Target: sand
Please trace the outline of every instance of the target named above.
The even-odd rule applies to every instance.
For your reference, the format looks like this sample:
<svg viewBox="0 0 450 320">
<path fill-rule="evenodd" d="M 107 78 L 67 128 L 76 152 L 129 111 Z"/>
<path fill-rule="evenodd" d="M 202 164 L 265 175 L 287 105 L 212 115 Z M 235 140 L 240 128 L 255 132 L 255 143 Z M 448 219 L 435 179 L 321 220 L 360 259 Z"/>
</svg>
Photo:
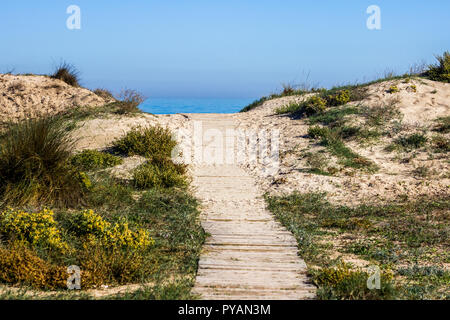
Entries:
<svg viewBox="0 0 450 320">
<path fill-rule="evenodd" d="M 113 101 L 105 99 L 84 88 L 76 88 L 69 85 L 60 80 L 54 79 L 47 76 L 0 74 L 0 122 L 15 121 L 26 118 L 38 116 L 44 114 L 54 114 L 74 108 L 88 106 L 94 107 L 101 106 Z"/>
</svg>

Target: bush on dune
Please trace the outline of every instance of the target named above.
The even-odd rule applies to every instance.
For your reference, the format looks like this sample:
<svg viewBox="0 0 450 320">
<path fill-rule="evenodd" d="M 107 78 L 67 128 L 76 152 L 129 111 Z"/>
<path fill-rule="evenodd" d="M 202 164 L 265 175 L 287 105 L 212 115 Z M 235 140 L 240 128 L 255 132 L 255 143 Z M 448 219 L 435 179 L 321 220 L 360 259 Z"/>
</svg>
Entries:
<svg viewBox="0 0 450 320">
<path fill-rule="evenodd" d="M 181 164 L 176 164 L 170 159 L 158 158 L 160 159 L 153 158 L 152 160 L 145 163 L 137 168 L 133 173 L 133 180 L 135 188 L 144 189 L 159 187 L 169 188 L 172 187 L 182 187 L 187 185 L 187 179 L 185 175 L 186 171 L 186 166 Z"/>
<path fill-rule="evenodd" d="M 141 111 L 138 107 L 145 99 L 140 93 L 134 90 L 126 90 L 121 93 L 119 97 L 119 101 L 115 103 L 118 108 L 117 113 L 120 114 L 126 114 L 137 113 Z"/>
<path fill-rule="evenodd" d="M 119 157 L 113 155 L 98 151 L 94 150 L 84 150 L 84 151 L 72 157 L 71 160 L 71 164 L 84 170 L 88 170 L 103 169 L 114 166 L 122 164 L 123 160 Z"/>
<path fill-rule="evenodd" d="M 450 52 L 446 51 L 442 56 L 435 56 L 439 63 L 432 65 L 430 65 L 428 70 L 426 74 L 430 80 L 439 81 L 449 83 L 450 81 Z"/>
<path fill-rule="evenodd" d="M 51 77 L 55 79 L 58 79 L 73 87 L 80 87 L 79 80 L 79 72 L 74 65 L 70 64 L 66 62 L 62 62 L 56 69 Z"/>
<path fill-rule="evenodd" d="M 18 123 L 8 125 L 4 135 L 0 139 L 0 204 L 13 204 L 17 205 L 40 204 L 63 206 L 73 206 L 81 203 L 85 192 L 86 177 L 69 164 L 70 152 L 72 145 L 69 135 L 62 122 L 55 116 L 35 119 L 28 119 Z"/>
<path fill-rule="evenodd" d="M 95 89 L 94 92 L 95 94 L 106 100 L 115 100 L 115 99 L 112 93 L 106 89 L 98 88 L 99 89 Z"/>
<path fill-rule="evenodd" d="M 170 158 L 171 154 L 177 143 L 173 138 L 169 129 L 158 126 L 145 127 L 139 126 L 129 131 L 125 136 L 117 140 L 114 144 L 114 148 L 119 152 L 129 156 L 138 155 L 150 158 L 154 157 L 161 158 Z"/>
</svg>

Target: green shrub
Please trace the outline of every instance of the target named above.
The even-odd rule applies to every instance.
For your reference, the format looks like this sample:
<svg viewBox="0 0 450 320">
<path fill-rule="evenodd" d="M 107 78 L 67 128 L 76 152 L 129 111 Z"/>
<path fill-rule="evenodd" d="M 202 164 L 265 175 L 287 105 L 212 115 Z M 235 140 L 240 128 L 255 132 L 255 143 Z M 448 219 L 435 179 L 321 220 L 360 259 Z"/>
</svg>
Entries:
<svg viewBox="0 0 450 320">
<path fill-rule="evenodd" d="M 430 65 L 426 74 L 428 78 L 435 81 L 439 81 L 449 83 L 450 81 L 450 52 L 446 51 L 442 56 L 436 56 L 437 61 L 438 59 L 438 64 L 432 65 Z"/>
<path fill-rule="evenodd" d="M 9 244 L 9 248 L 0 247 L 0 282 L 16 285 L 20 284 L 30 286 L 37 289 L 63 289 L 67 288 L 67 280 L 68 276 L 66 268 L 54 265 L 38 257 L 35 251 L 29 248 L 26 243 L 19 241 L 15 241 Z"/>
<path fill-rule="evenodd" d="M 391 94 L 400 92 L 399 88 L 397 86 L 393 85 L 388 89 L 388 93 L 392 93 Z"/>
<path fill-rule="evenodd" d="M 333 95 L 329 95 L 326 97 L 328 106 L 338 106 L 346 104 L 351 101 L 351 95 L 349 90 L 341 90 L 343 91 L 338 91 L 337 93 Z"/>
<path fill-rule="evenodd" d="M 21 122 L 8 125 L 4 134 L 0 139 L 0 203 L 21 205 L 32 204 L 42 204 L 64 206 L 73 206 L 82 202 L 85 192 L 79 173 L 70 163 L 72 143 L 69 134 L 64 125 L 58 118 L 48 117 L 49 118 L 28 119 Z"/>
<path fill-rule="evenodd" d="M 173 138 L 169 129 L 158 126 L 143 127 L 139 126 L 131 130 L 123 137 L 114 142 L 114 147 L 117 151 L 130 156 L 133 155 L 140 155 L 149 158 L 170 158 L 172 151 L 178 143 Z"/>
<path fill-rule="evenodd" d="M 308 116 L 320 113 L 326 110 L 327 106 L 327 102 L 326 100 L 322 98 L 317 96 L 314 96 L 310 98 L 303 104 L 304 110 L 304 111 Z"/>
<path fill-rule="evenodd" d="M 372 300 L 393 299 L 397 294 L 392 282 L 392 275 L 385 272 L 381 272 L 380 289 L 369 289 L 367 285 L 369 274 L 360 270 L 353 271 L 345 264 L 341 264 L 334 268 L 324 268 L 312 272 L 315 284 L 319 287 L 317 294 L 319 299 L 334 300 Z"/>
<path fill-rule="evenodd" d="M 90 170 L 101 169 L 116 166 L 123 163 L 123 159 L 119 157 L 113 155 L 98 151 L 94 150 L 85 150 L 80 153 L 72 157 L 71 160 L 71 164 L 83 170 L 90 171 Z"/>
<path fill-rule="evenodd" d="M 153 239 L 149 237 L 148 231 L 144 229 L 140 229 L 137 231 L 132 231 L 129 227 L 128 222 L 123 221 L 113 224 L 105 220 L 98 214 L 91 210 L 85 210 L 73 216 L 71 224 L 71 231 L 75 233 L 78 237 L 86 237 L 90 243 L 98 243 L 105 247 L 113 249 L 120 248 L 127 248 L 135 250 L 144 250 L 148 247 L 154 244 Z"/>
<path fill-rule="evenodd" d="M 432 140 L 432 144 L 436 152 L 449 152 L 450 150 L 450 139 L 446 138 L 443 136 L 435 135 L 437 136 L 433 136 Z"/>
<path fill-rule="evenodd" d="M 438 123 L 434 129 L 435 131 L 440 132 L 445 134 L 446 133 L 450 132 L 450 116 L 446 116 L 448 117 L 443 117 L 436 120 Z"/>
<path fill-rule="evenodd" d="M 420 148 L 421 147 L 425 145 L 425 143 L 429 140 L 422 134 L 418 134 L 416 133 L 411 135 L 398 138 L 394 143 L 398 145 L 400 147 L 407 150 Z"/>
<path fill-rule="evenodd" d="M 117 284 L 122 285 L 134 282 L 140 282 L 142 278 L 148 277 L 155 273 L 158 267 L 157 260 L 149 250 L 145 252 L 129 248 L 105 247 L 99 243 L 85 243 L 81 249 L 77 253 L 76 258 L 83 273 L 81 279 L 81 284 L 83 289 L 106 284 Z"/>
<path fill-rule="evenodd" d="M 308 134 L 311 138 L 315 139 L 320 138 L 328 134 L 328 129 L 324 127 L 314 126 L 308 128 Z"/>
<path fill-rule="evenodd" d="M 145 189 L 157 187 L 163 187 L 167 188 L 172 187 L 182 187 L 187 185 L 186 175 L 185 177 L 186 169 L 184 165 L 173 163 L 171 159 L 155 159 L 145 163 L 134 170 L 133 175 L 133 180 L 134 186 L 140 189 Z"/>
<path fill-rule="evenodd" d="M 56 69 L 52 76 L 51 75 L 52 78 L 61 80 L 67 84 L 75 87 L 79 87 L 79 72 L 75 67 L 75 66 L 66 62 L 62 62 Z"/>
<path fill-rule="evenodd" d="M 112 93 L 109 91 L 105 89 L 97 88 L 99 89 L 95 89 L 94 92 L 95 94 L 106 100 L 115 100 L 115 99 Z"/>
<path fill-rule="evenodd" d="M 301 103 L 291 103 L 287 105 L 277 108 L 275 111 L 276 114 L 291 114 L 296 113 L 302 110 L 303 106 L 303 104 Z"/>
</svg>

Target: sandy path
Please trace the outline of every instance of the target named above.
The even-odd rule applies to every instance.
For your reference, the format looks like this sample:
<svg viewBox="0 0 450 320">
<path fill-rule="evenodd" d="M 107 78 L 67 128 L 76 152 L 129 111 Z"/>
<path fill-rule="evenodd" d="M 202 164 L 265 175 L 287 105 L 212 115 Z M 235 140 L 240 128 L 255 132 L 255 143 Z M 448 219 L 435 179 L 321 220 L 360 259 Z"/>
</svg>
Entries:
<svg viewBox="0 0 450 320">
<path fill-rule="evenodd" d="M 193 166 L 193 181 L 197 197 L 203 202 L 202 225 L 210 235 L 205 245 L 200 259 L 198 273 L 193 293 L 201 295 L 203 299 L 234 299 L 238 300 L 253 299 L 302 299 L 314 297 L 314 286 L 308 284 L 305 262 L 298 257 L 296 241 L 290 232 L 281 226 L 265 208 L 265 202 L 253 178 L 237 165 L 210 165 L 198 164 Z M 201 115 L 191 114 L 191 120 L 202 121 L 204 131 L 213 128 L 225 133 L 227 128 L 235 128 L 237 124 L 230 115 Z M 203 141 L 203 147 L 207 146 L 209 141 Z"/>
</svg>

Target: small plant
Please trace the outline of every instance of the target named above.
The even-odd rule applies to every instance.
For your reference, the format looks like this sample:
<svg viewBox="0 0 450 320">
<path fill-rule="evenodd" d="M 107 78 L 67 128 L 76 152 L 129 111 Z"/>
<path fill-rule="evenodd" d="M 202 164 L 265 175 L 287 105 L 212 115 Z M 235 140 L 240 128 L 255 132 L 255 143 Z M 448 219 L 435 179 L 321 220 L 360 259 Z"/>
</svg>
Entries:
<svg viewBox="0 0 450 320">
<path fill-rule="evenodd" d="M 24 91 L 26 89 L 25 85 L 21 82 L 16 82 L 12 84 L 6 89 L 9 91 L 13 93 Z"/>
<path fill-rule="evenodd" d="M 413 173 L 414 176 L 424 178 L 428 177 L 430 174 L 431 173 L 429 167 L 423 166 L 419 166 L 415 168 L 412 173 Z"/>
<path fill-rule="evenodd" d="M 71 158 L 71 163 L 82 170 L 91 171 L 89 170 L 103 169 L 116 166 L 122 164 L 123 162 L 122 158 L 113 155 L 98 151 L 94 150 L 85 150 L 80 153 L 76 155 Z"/>
<path fill-rule="evenodd" d="M 10 209 L 0 213 L 0 233 L 4 235 L 9 239 L 15 239 L 27 241 L 30 245 L 39 245 L 55 249 L 63 250 L 68 249 L 67 244 L 63 242 L 55 221 L 53 211 L 46 209 L 40 212 L 27 212 Z"/>
<path fill-rule="evenodd" d="M 343 91 L 338 91 L 336 94 L 327 96 L 327 104 L 330 106 L 338 106 L 346 104 L 351 101 L 351 95 L 349 90 L 341 90 Z"/>
<path fill-rule="evenodd" d="M 378 170 L 378 167 L 370 160 L 365 158 L 354 152 L 349 148 L 345 144 L 342 140 L 342 128 L 339 127 L 330 129 L 326 127 L 320 127 L 316 126 L 314 127 L 309 127 L 308 134 L 311 138 L 316 139 L 320 138 L 320 144 L 328 149 L 331 153 L 340 158 L 341 158 L 340 162 L 346 167 L 350 167 L 358 169 L 363 169 L 369 172 L 373 172 Z"/>
<path fill-rule="evenodd" d="M 112 93 L 109 91 L 105 89 L 97 88 L 99 89 L 95 89 L 94 92 L 95 94 L 106 100 L 115 100 L 115 99 Z"/>
<path fill-rule="evenodd" d="M 410 88 L 415 94 L 417 91 L 417 86 L 415 85 L 411 85 Z"/>
<path fill-rule="evenodd" d="M 292 95 L 295 91 L 292 85 L 291 84 L 287 84 L 283 83 L 282 86 L 283 89 L 282 94 L 283 96 L 287 96 Z"/>
<path fill-rule="evenodd" d="M 325 268 L 312 272 L 314 278 L 314 282 L 319 286 L 318 297 L 322 299 L 357 300 L 366 300 L 391 299 L 396 296 L 396 293 L 392 283 L 392 275 L 386 272 L 382 272 L 381 277 L 381 289 L 370 290 L 367 285 L 368 273 L 360 270 L 353 271 L 345 264 L 341 264 L 334 268 Z"/>
<path fill-rule="evenodd" d="M 140 229 L 137 231 L 130 230 L 128 223 L 123 221 L 113 224 L 104 220 L 101 216 L 97 214 L 92 210 L 86 210 L 74 215 L 72 219 L 72 226 L 71 231 L 75 233 L 78 237 L 85 237 L 90 242 L 99 243 L 111 249 L 120 248 L 129 248 L 135 250 L 144 250 L 148 247 L 154 244 L 154 240 L 150 237 L 148 232 L 144 229 Z"/>
<path fill-rule="evenodd" d="M 446 116 L 448 117 L 443 117 L 436 120 L 437 124 L 438 123 L 434 129 L 436 131 L 442 133 L 449 133 L 450 131 L 450 116 Z"/>
<path fill-rule="evenodd" d="M 438 63 L 434 65 L 430 65 L 427 72 L 426 71 L 426 76 L 430 79 L 435 81 L 439 81 L 449 83 L 450 81 L 450 52 L 446 51 L 442 56 L 436 56 Z"/>
<path fill-rule="evenodd" d="M 432 144 L 436 152 L 449 152 L 450 150 L 450 139 L 440 135 L 436 135 L 432 137 Z"/>
<path fill-rule="evenodd" d="M 309 152 L 305 155 L 307 164 L 311 168 L 310 172 L 317 174 L 325 175 L 329 175 L 335 173 L 337 173 L 332 169 L 330 170 L 326 169 L 328 165 L 329 161 L 326 155 L 323 153 L 318 152 L 314 153 Z"/>
<path fill-rule="evenodd" d="M 158 187 L 170 188 L 171 187 L 183 187 L 187 185 L 187 181 L 185 176 L 186 168 L 184 165 L 173 163 L 171 159 L 157 159 L 159 160 L 154 159 L 142 165 L 135 169 L 133 173 L 133 182 L 135 187 L 141 189 L 146 189 Z"/>
<path fill-rule="evenodd" d="M 13 284 L 25 284 L 37 289 L 67 289 L 67 273 L 66 268 L 54 265 L 40 258 L 34 250 L 30 249 L 26 243 L 19 241 L 13 241 L 8 248 L 0 247 L 0 281 L 4 283 Z"/>
<path fill-rule="evenodd" d="M 72 206 L 77 205 L 83 201 L 85 191 L 79 179 L 73 177 L 79 177 L 78 171 L 70 165 L 71 150 L 73 143 L 62 121 L 54 117 L 30 119 L 8 125 L 4 135 L 0 137 L 0 203 L 17 205 L 38 204 L 65 206 Z"/>
<path fill-rule="evenodd" d="M 400 147 L 407 150 L 420 148 L 420 147 L 424 146 L 428 139 L 422 134 L 421 134 L 416 133 L 411 135 L 398 138 L 394 143 L 398 145 Z"/>
<path fill-rule="evenodd" d="M 311 138 L 316 139 L 325 136 L 327 133 L 328 129 L 326 128 L 321 127 L 317 126 L 313 126 L 308 128 L 308 134 Z"/>
<path fill-rule="evenodd" d="M 304 111 L 308 116 L 320 113 L 326 110 L 327 106 L 327 102 L 326 100 L 322 98 L 317 96 L 314 96 L 310 98 L 303 104 L 304 110 Z"/>
<path fill-rule="evenodd" d="M 399 88 L 397 86 L 393 85 L 392 87 L 391 85 L 387 92 L 391 94 L 400 92 Z"/>
<path fill-rule="evenodd" d="M 118 107 L 118 113 L 121 114 L 137 113 L 141 111 L 138 107 L 145 99 L 141 94 L 136 91 L 132 90 L 125 90 L 119 95 L 119 100 L 116 104 Z"/>
<path fill-rule="evenodd" d="M 57 66 L 55 71 L 51 77 L 62 81 L 71 86 L 75 87 L 79 87 L 79 72 L 74 65 L 70 64 L 66 62 L 61 62 L 59 66 Z"/>
<path fill-rule="evenodd" d="M 369 107 L 364 107 L 361 109 L 361 113 L 367 120 L 367 124 L 374 126 L 382 126 L 391 120 L 401 118 L 401 113 L 394 103 L 390 103 L 386 105 L 375 106 Z"/>
<path fill-rule="evenodd" d="M 139 126 L 131 130 L 123 137 L 114 142 L 114 147 L 117 151 L 130 156 L 134 155 L 138 155 L 150 158 L 170 158 L 172 151 L 177 144 L 172 135 L 169 129 L 158 126 L 145 127 Z"/>
<path fill-rule="evenodd" d="M 289 105 L 283 106 L 276 109 L 275 112 L 277 114 L 291 114 L 296 113 L 302 110 L 303 105 L 300 103 L 290 103 Z"/>
</svg>

